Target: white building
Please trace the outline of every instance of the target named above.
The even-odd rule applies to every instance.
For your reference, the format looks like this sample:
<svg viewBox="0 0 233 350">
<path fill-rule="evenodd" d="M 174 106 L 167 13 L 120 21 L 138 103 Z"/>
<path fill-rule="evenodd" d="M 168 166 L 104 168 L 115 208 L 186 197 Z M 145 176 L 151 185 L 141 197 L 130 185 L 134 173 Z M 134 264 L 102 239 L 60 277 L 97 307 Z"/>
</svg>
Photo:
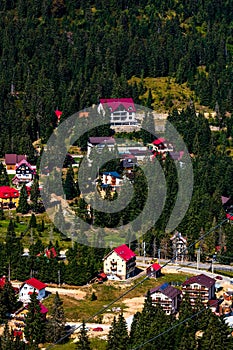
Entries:
<svg viewBox="0 0 233 350">
<path fill-rule="evenodd" d="M 117 99 L 112 98 L 110 99 L 100 99 L 100 103 L 98 107 L 98 112 L 103 114 L 104 115 L 107 113 L 111 114 L 110 115 L 110 122 L 111 126 L 137 126 L 138 122 L 136 118 L 136 109 L 132 98 L 115 98 Z"/>
<path fill-rule="evenodd" d="M 135 259 L 136 261 L 136 256 L 134 252 L 130 249 L 129 249 L 127 245 L 124 244 L 114 249 L 108 254 L 104 257 L 104 272 L 108 277 L 108 279 L 115 280 L 124 280 L 130 277 L 134 276 L 135 268 L 136 264 Z"/>
<path fill-rule="evenodd" d="M 181 294 L 181 291 L 167 283 L 158 286 L 150 290 L 150 295 L 152 299 L 152 303 L 155 305 L 159 305 L 162 307 L 166 314 L 171 315 L 169 314 L 173 314 L 178 310 L 179 302 L 179 298 Z"/>
<path fill-rule="evenodd" d="M 30 278 L 24 282 L 20 288 L 19 295 L 19 301 L 23 302 L 24 304 L 30 302 L 30 298 L 34 291 L 37 295 L 37 299 L 41 300 L 42 299 L 46 296 L 46 291 L 45 289 L 47 285 L 40 281 L 35 278 Z"/>
</svg>

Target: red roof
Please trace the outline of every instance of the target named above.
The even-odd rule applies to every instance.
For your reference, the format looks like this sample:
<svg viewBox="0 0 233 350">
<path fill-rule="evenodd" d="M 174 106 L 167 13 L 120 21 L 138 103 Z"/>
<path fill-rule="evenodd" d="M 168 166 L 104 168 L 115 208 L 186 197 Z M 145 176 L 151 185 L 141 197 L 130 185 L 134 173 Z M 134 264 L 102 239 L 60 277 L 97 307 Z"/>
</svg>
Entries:
<svg viewBox="0 0 233 350">
<path fill-rule="evenodd" d="M 155 140 L 152 142 L 152 144 L 157 145 L 164 143 L 166 140 L 164 138 L 160 138 Z"/>
<path fill-rule="evenodd" d="M 215 279 L 212 278 L 204 274 L 199 274 L 201 275 L 194 276 L 186 280 L 182 285 L 184 286 L 196 283 L 197 284 L 202 285 L 208 288 L 215 284 Z"/>
<path fill-rule="evenodd" d="M 4 276 L 3 275 L 0 279 L 0 288 L 3 288 L 5 284 L 6 280 L 6 277 Z"/>
<path fill-rule="evenodd" d="M 110 108 L 112 112 L 113 112 L 119 108 L 121 106 L 123 106 L 127 111 L 131 111 L 136 112 L 136 111 L 133 99 L 131 98 L 111 98 L 109 99 L 100 99 L 100 103 L 104 105 L 105 104 Z"/>
<path fill-rule="evenodd" d="M 19 196 L 19 191 L 17 189 L 7 186 L 0 186 L 0 197 L 1 199 L 12 198 L 18 198 Z"/>
<path fill-rule="evenodd" d="M 61 116 L 63 112 L 59 110 L 55 110 L 55 113 L 58 119 L 60 119 Z"/>
<path fill-rule="evenodd" d="M 25 285 L 23 284 L 28 284 L 34 288 L 38 290 L 40 290 L 44 289 L 47 285 L 40 281 L 35 278 L 31 278 L 27 280 L 22 284 Z"/>
<path fill-rule="evenodd" d="M 157 263 L 152 264 L 150 267 L 147 268 L 150 269 L 152 271 L 159 271 L 161 269 L 161 265 Z"/>
<path fill-rule="evenodd" d="M 46 248 L 45 253 L 48 259 L 49 258 L 55 258 L 57 255 L 57 253 L 54 247 L 49 248 L 51 249 L 47 249 Z"/>
<path fill-rule="evenodd" d="M 31 164 L 25 159 L 20 160 L 22 161 L 17 162 L 16 167 L 16 169 L 22 165 L 25 164 L 27 167 L 28 165 L 28 168 L 32 171 L 34 171 L 34 169 L 33 169 Z"/>
<path fill-rule="evenodd" d="M 49 311 L 48 310 L 41 302 L 40 305 L 40 310 L 41 314 L 45 314 Z"/>
<path fill-rule="evenodd" d="M 114 249 L 114 250 L 120 257 L 126 261 L 130 260 L 131 259 L 137 255 L 130 249 L 129 249 L 127 245 L 124 244 L 120 246 Z"/>
</svg>

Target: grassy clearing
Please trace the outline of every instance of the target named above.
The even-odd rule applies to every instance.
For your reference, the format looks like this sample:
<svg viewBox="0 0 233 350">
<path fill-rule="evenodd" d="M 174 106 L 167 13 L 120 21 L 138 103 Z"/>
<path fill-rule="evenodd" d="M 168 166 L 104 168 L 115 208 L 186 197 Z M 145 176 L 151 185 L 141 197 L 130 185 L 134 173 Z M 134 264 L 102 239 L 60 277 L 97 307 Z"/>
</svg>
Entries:
<svg viewBox="0 0 233 350">
<path fill-rule="evenodd" d="M 89 338 L 91 345 L 91 349 L 94 350 L 105 350 L 106 348 L 107 342 L 104 340 L 97 338 L 91 338 L 90 340 Z M 76 345 L 77 344 L 73 343 L 73 340 L 70 340 L 70 341 L 64 344 L 55 345 L 53 348 L 55 350 L 74 350 L 76 349 Z"/>
<path fill-rule="evenodd" d="M 178 84 L 175 82 L 175 78 L 169 77 L 162 77 L 154 78 L 148 77 L 143 80 L 143 84 L 146 90 L 144 94 L 138 97 L 143 101 L 146 101 L 148 95 L 149 89 L 151 89 L 153 101 L 152 106 L 153 109 L 158 112 L 165 113 L 175 108 L 182 109 L 188 106 L 191 98 L 194 103 L 197 110 L 208 112 L 210 110 L 206 107 L 200 105 L 198 100 L 194 93 L 187 85 L 187 83 L 182 84 Z M 139 84 L 142 80 L 139 78 L 134 76 L 127 82 L 130 84 Z"/>
<path fill-rule="evenodd" d="M 93 315 L 106 306 L 125 292 L 133 286 L 123 283 L 114 282 L 114 284 L 110 282 L 105 283 L 107 284 L 100 285 L 96 285 L 86 286 L 80 290 L 87 292 L 87 297 L 83 300 L 76 300 L 73 296 L 61 295 L 63 302 L 64 309 L 67 321 L 79 321 L 86 320 Z M 110 307 L 110 310 L 113 306 L 115 307 L 119 307 L 123 310 L 127 310 L 127 305 L 125 305 L 124 300 L 126 299 L 144 296 L 148 290 L 160 284 L 167 282 L 174 282 L 181 283 L 185 281 L 191 275 L 182 273 L 180 274 L 167 274 L 157 279 L 149 279 L 145 281 L 140 285 L 130 292 L 124 297 Z M 52 295 L 44 301 L 44 304 L 50 311 L 52 306 L 53 302 L 54 295 Z M 90 297 L 93 291 L 94 291 L 98 299 L 94 301 L 90 301 Z M 141 278 L 136 281 L 134 281 L 134 285 L 139 282 L 143 282 L 143 278 Z M 99 318 L 93 321 L 99 322 L 102 320 Z M 78 296 L 78 289 L 77 294 Z"/>
</svg>

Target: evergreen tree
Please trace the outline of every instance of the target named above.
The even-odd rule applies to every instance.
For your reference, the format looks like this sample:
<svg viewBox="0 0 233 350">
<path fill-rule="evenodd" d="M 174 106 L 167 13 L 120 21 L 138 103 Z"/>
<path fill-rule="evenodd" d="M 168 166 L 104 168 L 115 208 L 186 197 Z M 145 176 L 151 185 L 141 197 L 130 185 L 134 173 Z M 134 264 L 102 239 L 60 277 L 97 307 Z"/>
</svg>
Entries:
<svg viewBox="0 0 233 350">
<path fill-rule="evenodd" d="M 30 200 L 32 203 L 32 210 L 36 213 L 38 213 L 40 211 L 41 205 L 39 204 L 40 194 L 39 186 L 39 182 L 37 178 L 37 176 L 33 181 L 32 188 L 31 186 Z"/>
<path fill-rule="evenodd" d="M 59 295 L 57 291 L 53 301 L 53 304 L 51 312 L 51 318 L 48 323 L 46 329 L 47 327 L 47 334 L 46 338 L 51 342 L 55 342 L 62 338 L 66 333 L 65 332 L 65 318 L 63 306 L 63 303 Z"/>
<path fill-rule="evenodd" d="M 108 339 L 107 350 L 113 349 L 114 350 L 120 350 L 127 349 L 127 348 L 129 344 L 129 339 L 126 322 L 122 314 L 120 314 L 116 322 L 115 316 L 112 323 L 112 327 L 108 335 Z"/>
<path fill-rule="evenodd" d="M 1 161 L 0 164 L 0 186 L 9 186 L 9 179 L 6 169 L 2 163 Z"/>
<path fill-rule="evenodd" d="M 91 350 L 90 342 L 88 337 L 86 328 L 84 320 L 83 322 L 80 331 L 78 339 L 80 339 L 79 340 L 76 346 L 76 350 Z"/>
<path fill-rule="evenodd" d="M 14 349 L 14 344 L 13 335 L 10 331 L 8 323 L 6 323 L 4 327 L 3 335 L 1 337 L 1 350 L 7 350 Z"/>
<path fill-rule="evenodd" d="M 30 346 L 37 348 L 38 344 L 43 343 L 45 339 L 45 324 L 40 309 L 40 303 L 38 299 L 37 300 L 37 295 L 34 291 L 31 297 L 30 303 L 28 305 L 28 312 L 25 321 L 25 325 L 24 332 L 26 340 L 30 343 Z"/>
<path fill-rule="evenodd" d="M 27 214 L 30 208 L 27 200 L 28 198 L 26 187 L 26 185 L 24 184 L 21 189 L 20 192 L 19 203 L 17 208 L 17 212 L 24 214 Z"/>
<path fill-rule="evenodd" d="M 70 165 L 67 170 L 66 179 L 65 177 L 64 186 L 64 190 L 66 197 L 67 200 L 71 200 L 76 197 L 77 193 L 77 191 L 74 179 L 74 174 L 73 169 Z"/>
</svg>

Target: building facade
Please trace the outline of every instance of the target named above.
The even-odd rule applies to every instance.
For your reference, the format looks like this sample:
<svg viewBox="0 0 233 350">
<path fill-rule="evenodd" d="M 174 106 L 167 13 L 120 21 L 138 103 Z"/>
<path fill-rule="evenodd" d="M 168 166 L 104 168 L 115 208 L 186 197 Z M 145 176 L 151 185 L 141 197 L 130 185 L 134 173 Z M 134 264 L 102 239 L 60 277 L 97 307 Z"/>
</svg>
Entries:
<svg viewBox="0 0 233 350">
<path fill-rule="evenodd" d="M 203 304 L 207 305 L 209 300 L 213 300 L 216 299 L 215 292 L 215 279 L 212 278 L 204 274 L 199 274 L 201 275 L 194 276 L 186 280 L 182 285 L 182 291 L 183 295 L 185 295 L 189 297 L 190 302 L 192 306 L 195 306 L 196 301 L 200 299 Z"/>
<path fill-rule="evenodd" d="M 115 280 L 124 280 L 133 276 L 134 276 L 136 263 L 136 256 L 134 252 L 125 245 L 122 245 L 112 250 L 109 254 L 104 257 L 104 273 L 107 275 L 108 279 Z"/>
<path fill-rule="evenodd" d="M 160 305 L 163 309 L 167 315 L 173 314 L 177 312 L 178 310 L 180 299 L 181 291 L 176 288 L 172 286 L 168 283 L 164 283 L 164 284 L 158 286 L 150 290 L 150 295 L 152 299 L 152 303 L 155 305 Z"/>
<path fill-rule="evenodd" d="M 25 281 L 20 288 L 19 293 L 19 301 L 23 302 L 24 304 L 30 302 L 30 297 L 33 292 L 35 292 L 37 295 L 37 299 L 41 300 L 42 299 L 46 296 L 46 284 L 40 281 L 35 278 L 30 278 L 30 279 Z"/>
</svg>

